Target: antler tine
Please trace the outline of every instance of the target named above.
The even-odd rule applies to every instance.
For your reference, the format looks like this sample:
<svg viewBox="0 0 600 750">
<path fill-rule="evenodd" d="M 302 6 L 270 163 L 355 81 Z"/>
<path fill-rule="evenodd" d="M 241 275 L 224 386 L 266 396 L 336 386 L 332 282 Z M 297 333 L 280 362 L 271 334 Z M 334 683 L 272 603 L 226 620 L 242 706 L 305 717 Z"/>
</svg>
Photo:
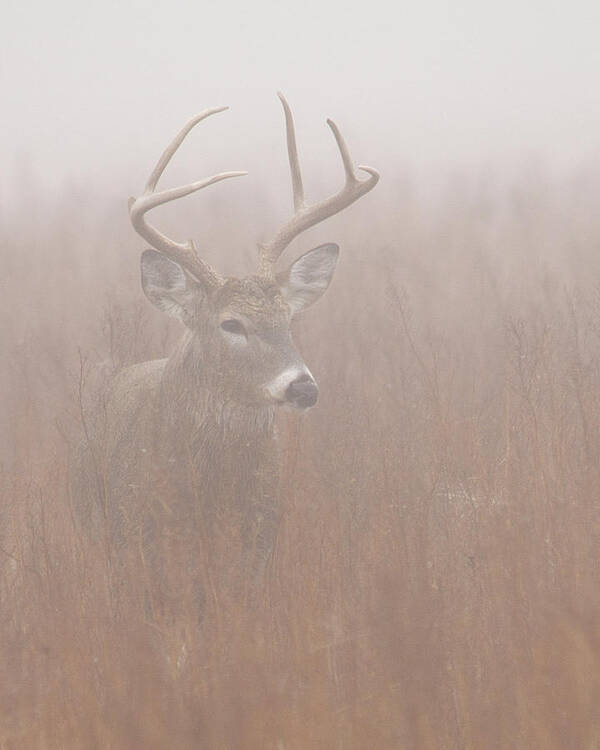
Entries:
<svg viewBox="0 0 600 750">
<path fill-rule="evenodd" d="M 131 222 L 136 231 L 157 250 L 183 266 L 198 279 L 214 287 L 221 283 L 220 276 L 205 262 L 198 255 L 191 241 L 180 243 L 169 238 L 147 223 L 145 216 L 146 212 L 157 206 L 188 195 L 210 185 L 225 179 L 246 175 L 244 171 L 223 172 L 190 184 L 157 192 L 156 185 L 169 162 L 187 135 L 195 125 L 210 116 L 228 109 L 227 106 L 208 109 L 192 118 L 179 132 L 164 151 L 149 178 L 142 196 L 129 199 L 129 209 Z"/>
<path fill-rule="evenodd" d="M 356 175 L 347 146 L 337 126 L 332 120 L 328 119 L 327 123 L 332 131 L 338 147 L 344 168 L 346 179 L 343 188 L 335 194 L 312 206 L 305 203 L 304 194 L 297 150 L 292 113 L 284 96 L 278 93 L 284 109 L 288 152 L 292 182 L 295 214 L 282 226 L 273 239 L 259 247 L 259 271 L 263 276 L 273 277 L 277 260 L 284 250 L 297 235 L 314 225 L 340 212 L 375 187 L 380 177 L 378 171 L 369 166 L 359 166 L 358 169 L 367 173 L 370 177 L 361 181 Z"/>
<path fill-rule="evenodd" d="M 296 144 L 295 129 L 292 113 L 287 101 L 281 92 L 276 92 L 283 106 L 286 124 L 286 137 L 293 191 L 294 209 L 297 211 L 304 207 L 304 191 Z"/>
</svg>

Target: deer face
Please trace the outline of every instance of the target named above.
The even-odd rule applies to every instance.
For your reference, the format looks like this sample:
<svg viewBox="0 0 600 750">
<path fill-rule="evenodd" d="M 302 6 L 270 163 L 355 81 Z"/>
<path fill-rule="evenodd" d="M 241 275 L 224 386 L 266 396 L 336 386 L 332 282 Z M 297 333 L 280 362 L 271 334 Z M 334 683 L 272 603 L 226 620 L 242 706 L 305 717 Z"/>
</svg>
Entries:
<svg viewBox="0 0 600 750">
<path fill-rule="evenodd" d="M 223 399 L 249 405 L 286 405 L 303 411 L 315 404 L 318 396 L 318 386 L 292 341 L 290 327 L 292 317 L 312 304 L 325 292 L 332 278 L 339 252 L 337 245 L 326 244 L 307 252 L 290 265 L 287 270 L 271 278 L 258 275 L 242 279 L 228 278 L 217 287 L 197 279 L 176 262 L 153 250 L 146 250 L 141 258 L 142 287 L 149 300 L 161 310 L 183 322 L 191 334 L 191 348 L 197 356 L 190 357 L 188 366 L 198 370 L 192 373 L 202 385 L 220 394 Z"/>
</svg>

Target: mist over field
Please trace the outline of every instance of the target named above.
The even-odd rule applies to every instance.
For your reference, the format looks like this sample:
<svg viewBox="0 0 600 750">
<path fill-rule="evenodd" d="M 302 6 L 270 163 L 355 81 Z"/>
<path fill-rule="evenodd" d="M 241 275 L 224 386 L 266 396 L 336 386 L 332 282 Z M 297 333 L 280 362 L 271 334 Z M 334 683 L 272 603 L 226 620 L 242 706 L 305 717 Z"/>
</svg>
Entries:
<svg viewBox="0 0 600 750">
<path fill-rule="evenodd" d="M 257 4 L 251 6 L 92 3 L 88 11 L 66 1 L 58 4 L 24 3 L 6 10 L 2 33 L 3 128 L 0 134 L 0 248 L 3 270 L 0 286 L 0 618 L 0 748 L 473 748 L 595 748 L 600 741 L 600 214 L 598 7 L 578 2 L 566 13 L 561 3 L 491 6 L 429 2 L 415 8 Z M 167 534 L 155 544 L 169 595 L 160 600 L 142 548 L 122 553 L 106 533 L 85 534 L 77 520 L 78 498 L 69 479 L 92 418 L 95 396 L 124 366 L 170 355 L 184 328 L 148 304 L 140 285 L 140 255 L 146 245 L 129 224 L 127 198 L 139 195 L 160 153 L 188 118 L 211 105 L 232 105 L 191 132 L 162 179 L 161 187 L 184 184 L 224 170 L 249 170 L 248 177 L 223 182 L 153 212 L 151 222 L 177 241 L 194 237 L 203 257 L 222 273 L 244 276 L 255 271 L 257 247 L 292 213 L 292 197 L 278 89 L 285 91 L 294 112 L 307 199 L 314 202 L 342 187 L 343 169 L 325 118 L 333 117 L 346 137 L 354 162 L 379 169 L 381 183 L 347 210 L 302 234 L 285 252 L 280 267 L 315 245 L 336 241 L 342 253 L 327 295 L 293 323 L 293 338 L 320 387 L 319 403 L 305 414 L 278 412 L 281 520 L 260 597 L 250 606 L 222 573 L 240 530 L 222 527 L 210 554 L 190 562 Z M 193 576 L 211 583 L 199 618 Z"/>
</svg>

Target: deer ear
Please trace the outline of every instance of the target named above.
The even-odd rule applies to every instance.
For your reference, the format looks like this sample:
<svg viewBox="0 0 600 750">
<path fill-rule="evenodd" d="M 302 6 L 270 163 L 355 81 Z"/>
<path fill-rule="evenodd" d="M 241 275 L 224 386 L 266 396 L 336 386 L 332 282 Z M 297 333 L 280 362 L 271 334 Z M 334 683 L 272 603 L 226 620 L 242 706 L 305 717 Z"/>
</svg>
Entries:
<svg viewBox="0 0 600 750">
<path fill-rule="evenodd" d="M 141 280 L 143 291 L 152 304 L 162 311 L 184 323 L 188 323 L 193 316 L 198 290 L 196 285 L 183 270 L 180 265 L 155 250 L 147 249 L 141 255 Z"/>
<path fill-rule="evenodd" d="M 307 252 L 294 261 L 287 270 L 277 275 L 277 279 L 284 297 L 294 314 L 306 308 L 319 299 L 326 290 L 331 282 L 339 254 L 339 247 L 335 244 L 330 243 L 322 245 Z"/>
</svg>

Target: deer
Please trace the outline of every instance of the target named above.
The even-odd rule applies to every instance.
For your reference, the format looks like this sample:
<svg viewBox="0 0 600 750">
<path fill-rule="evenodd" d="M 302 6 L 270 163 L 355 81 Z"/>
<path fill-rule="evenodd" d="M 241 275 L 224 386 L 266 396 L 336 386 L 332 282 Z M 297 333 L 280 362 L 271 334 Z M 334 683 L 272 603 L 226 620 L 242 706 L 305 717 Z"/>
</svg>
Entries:
<svg viewBox="0 0 600 750">
<path fill-rule="evenodd" d="M 302 414 L 315 405 L 318 397 L 317 383 L 292 341 L 290 326 L 293 317 L 317 301 L 329 287 L 339 255 L 338 244 L 325 243 L 302 254 L 282 271 L 276 265 L 283 252 L 299 234 L 345 209 L 375 187 L 380 173 L 368 166 L 357 167 L 368 176 L 359 180 L 341 132 L 332 120 L 326 120 L 336 141 L 345 173 L 344 187 L 329 197 L 311 205 L 305 198 L 292 113 L 286 98 L 278 92 L 284 113 L 294 212 L 269 241 L 259 243 L 257 271 L 245 278 L 223 277 L 202 259 L 194 242 L 172 240 L 147 221 L 150 210 L 220 182 L 248 174 L 242 171 L 223 172 L 180 187 L 157 190 L 158 181 L 184 139 L 197 124 L 229 108 L 212 107 L 191 118 L 171 141 L 152 171 L 142 194 L 129 200 L 129 215 L 133 228 L 151 247 L 141 254 L 141 285 L 146 298 L 162 312 L 178 320 L 186 330 L 169 358 L 142 362 L 118 372 L 105 399 L 101 445 L 95 451 L 95 465 L 102 477 L 96 496 L 112 536 L 125 543 L 128 537 L 142 536 L 144 547 L 153 546 L 174 517 L 181 527 L 210 541 L 210 529 L 224 515 L 237 526 L 236 532 L 250 569 L 263 570 L 273 547 L 279 516 L 278 499 L 279 461 L 275 423 L 276 411 L 283 407 Z"/>
</svg>

